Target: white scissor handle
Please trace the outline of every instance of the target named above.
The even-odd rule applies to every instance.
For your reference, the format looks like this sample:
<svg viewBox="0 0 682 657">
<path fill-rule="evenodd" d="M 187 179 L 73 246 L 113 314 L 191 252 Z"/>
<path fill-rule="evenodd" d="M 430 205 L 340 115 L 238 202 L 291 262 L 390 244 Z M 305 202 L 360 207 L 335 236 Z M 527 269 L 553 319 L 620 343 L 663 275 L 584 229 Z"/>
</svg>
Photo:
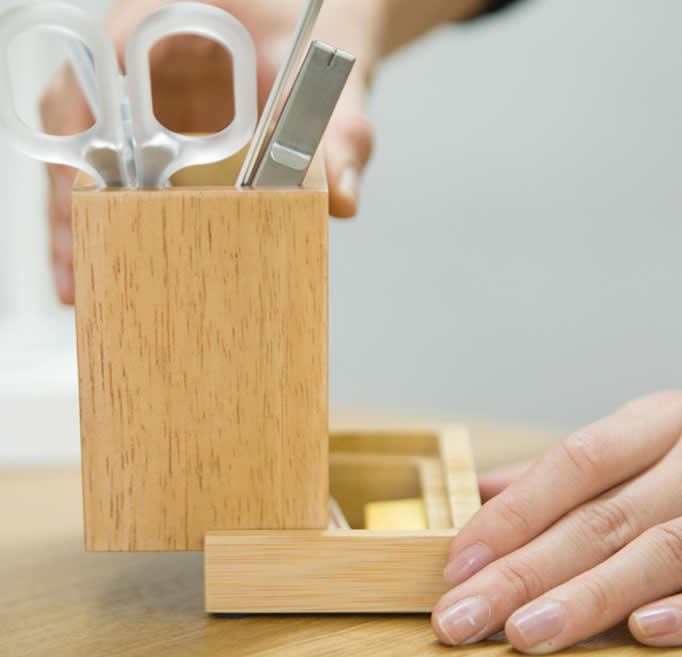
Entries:
<svg viewBox="0 0 682 657">
<path fill-rule="evenodd" d="M 103 27 L 80 10 L 68 4 L 48 2 L 37 2 L 13 8 L 0 16 L 0 87 L 3 91 L 0 101 L 0 129 L 21 151 L 39 160 L 76 167 L 91 175 L 100 184 L 110 185 L 125 184 L 125 174 L 120 155 L 124 146 L 124 138 L 120 115 L 120 75 L 113 43 Z M 17 115 L 16 106 L 11 94 L 11 82 L 9 64 L 9 44 L 16 36 L 35 28 L 47 30 L 84 42 L 91 52 L 97 72 L 97 91 L 99 98 L 99 111 L 94 125 L 82 133 L 71 136 L 55 136 L 42 133 L 31 128 Z M 92 161 L 96 151 L 96 162 Z"/>
<path fill-rule="evenodd" d="M 143 187 L 161 187 L 166 185 L 170 176 L 179 170 L 188 166 L 211 163 L 226 158 L 242 149 L 252 137 L 258 119 L 256 55 L 253 42 L 246 28 L 230 14 L 213 6 L 192 2 L 182 2 L 168 5 L 145 19 L 135 29 L 128 42 L 126 56 L 129 97 L 136 147 L 137 184 Z M 190 137 L 173 132 L 158 122 L 153 113 L 149 54 L 154 44 L 163 38 L 178 34 L 193 34 L 209 38 L 224 46 L 232 55 L 233 67 L 235 115 L 232 123 L 220 132 L 208 136 Z"/>
</svg>

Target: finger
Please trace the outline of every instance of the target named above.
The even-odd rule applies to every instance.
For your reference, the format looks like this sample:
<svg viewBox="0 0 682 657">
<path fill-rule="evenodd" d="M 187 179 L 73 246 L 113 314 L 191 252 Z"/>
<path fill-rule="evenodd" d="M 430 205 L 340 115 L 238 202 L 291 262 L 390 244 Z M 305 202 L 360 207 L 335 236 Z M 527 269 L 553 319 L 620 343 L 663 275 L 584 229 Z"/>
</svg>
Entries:
<svg viewBox="0 0 682 657">
<path fill-rule="evenodd" d="M 519 650 L 533 654 L 544 654 L 564 648 L 605 630 L 625 619 L 634 610 L 644 604 L 679 591 L 682 587 L 682 517 L 650 529 L 602 564 L 558 587 L 517 611 L 506 623 L 506 634 L 513 646 Z"/>
<path fill-rule="evenodd" d="M 682 434 L 682 392 L 668 392 L 645 397 L 629 404 L 612 415 L 566 438 L 530 467 L 527 473 L 485 504 L 461 531 L 453 542 L 449 557 L 451 573 L 459 572 L 463 578 L 469 577 L 494 560 L 528 543 L 570 510 L 643 471 L 663 457 Z"/>
<path fill-rule="evenodd" d="M 509 486 L 512 482 L 518 479 L 526 473 L 530 467 L 532 462 L 528 462 L 520 463 L 497 469 L 479 476 L 479 488 L 483 502 L 487 501 Z"/>
<path fill-rule="evenodd" d="M 549 529 L 527 545 L 496 561 L 444 596 L 435 608 L 433 621 L 434 629 L 443 642 L 456 644 L 482 638 L 499 630 L 514 611 L 551 589 L 600 564 L 656 523 L 663 523 L 682 514 L 682 500 L 678 496 L 660 495 L 661 488 L 673 487 L 679 476 L 679 465 L 682 460 L 682 444 L 678 444 L 664 459 L 633 480 L 608 491 L 598 498 L 570 512 Z M 486 626 L 476 626 L 471 619 L 464 623 L 466 615 L 462 610 L 470 599 L 477 599 L 482 610 L 484 604 L 487 612 L 478 618 L 486 618 Z"/>
<path fill-rule="evenodd" d="M 330 213 L 337 218 L 349 218 L 355 216 L 358 206 L 361 177 L 370 158 L 373 146 L 373 132 L 365 111 L 365 98 L 363 92 L 349 88 L 343 96 L 330 122 L 325 139 L 325 149 L 330 201 Z"/>
<path fill-rule="evenodd" d="M 647 645 L 659 647 L 674 646 L 682 646 L 682 595 L 676 595 L 645 606 L 634 612 L 629 618 L 628 625 L 632 634 L 638 641 Z"/>
<path fill-rule="evenodd" d="M 71 190 L 76 170 L 62 165 L 48 165 L 48 215 L 50 231 L 50 248 L 53 273 L 57 294 L 62 303 L 72 304 L 74 300 L 74 288 L 72 266 L 71 213 Z M 41 116 L 44 131 L 53 135 L 72 135 L 82 132 L 91 126 L 94 119 L 81 93 L 76 80 L 70 68 L 65 68 L 56 77 L 54 81 L 41 100 Z"/>
<path fill-rule="evenodd" d="M 48 211 L 50 234 L 51 259 L 56 290 L 59 300 L 65 304 L 74 304 L 74 286 L 72 266 L 72 254 L 73 256 L 71 225 L 71 190 L 75 173 L 71 168 L 56 165 L 51 165 L 47 167 L 49 184 L 48 191 Z"/>
</svg>

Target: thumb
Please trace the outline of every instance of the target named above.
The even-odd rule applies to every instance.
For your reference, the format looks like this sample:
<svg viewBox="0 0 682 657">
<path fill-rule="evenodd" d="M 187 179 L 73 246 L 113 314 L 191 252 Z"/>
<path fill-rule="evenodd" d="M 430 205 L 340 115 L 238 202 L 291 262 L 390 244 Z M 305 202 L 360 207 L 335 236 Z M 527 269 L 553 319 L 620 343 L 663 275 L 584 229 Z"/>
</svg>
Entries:
<svg viewBox="0 0 682 657">
<path fill-rule="evenodd" d="M 370 158 L 373 146 L 373 131 L 366 113 L 366 90 L 348 87 L 342 96 L 328 127 L 325 140 L 326 161 L 330 202 L 330 213 L 337 218 L 351 218 L 357 213 L 361 177 Z"/>
</svg>

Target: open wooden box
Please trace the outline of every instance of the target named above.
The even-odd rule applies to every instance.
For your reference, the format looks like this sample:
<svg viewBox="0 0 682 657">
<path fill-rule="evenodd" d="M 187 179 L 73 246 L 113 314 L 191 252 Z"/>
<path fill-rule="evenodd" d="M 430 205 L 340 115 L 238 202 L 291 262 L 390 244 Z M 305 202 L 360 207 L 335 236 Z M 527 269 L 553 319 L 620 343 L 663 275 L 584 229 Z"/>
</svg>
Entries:
<svg viewBox="0 0 682 657">
<path fill-rule="evenodd" d="M 330 436 L 330 492 L 338 502 L 353 530 L 208 531 L 205 543 L 205 602 L 207 611 L 231 613 L 380 612 L 430 612 L 447 588 L 443 575 L 449 546 L 455 534 L 481 505 L 467 430 L 456 427 L 429 429 L 333 431 Z M 368 502 L 423 497 L 429 529 L 422 531 L 372 531 L 362 529 L 364 507 Z"/>
</svg>

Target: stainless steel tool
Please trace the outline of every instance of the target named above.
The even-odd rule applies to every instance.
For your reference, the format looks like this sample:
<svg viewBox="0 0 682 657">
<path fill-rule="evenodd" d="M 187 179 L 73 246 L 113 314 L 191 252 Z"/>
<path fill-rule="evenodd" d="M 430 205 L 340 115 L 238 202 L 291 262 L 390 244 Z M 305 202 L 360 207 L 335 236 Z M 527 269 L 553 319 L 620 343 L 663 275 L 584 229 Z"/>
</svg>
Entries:
<svg viewBox="0 0 682 657">
<path fill-rule="evenodd" d="M 237 187 L 248 186 L 252 184 L 255 169 L 263 152 L 263 148 L 274 123 L 283 98 L 299 63 L 323 4 L 323 0 L 307 0 L 306 4 L 296 27 L 287 55 L 275 81 L 254 134 L 247 154 L 236 183 Z"/>
<path fill-rule="evenodd" d="M 300 186 L 303 181 L 356 60 L 352 55 L 316 41 L 311 45 L 272 135 L 256 168 L 251 184 L 255 188 Z"/>
</svg>

